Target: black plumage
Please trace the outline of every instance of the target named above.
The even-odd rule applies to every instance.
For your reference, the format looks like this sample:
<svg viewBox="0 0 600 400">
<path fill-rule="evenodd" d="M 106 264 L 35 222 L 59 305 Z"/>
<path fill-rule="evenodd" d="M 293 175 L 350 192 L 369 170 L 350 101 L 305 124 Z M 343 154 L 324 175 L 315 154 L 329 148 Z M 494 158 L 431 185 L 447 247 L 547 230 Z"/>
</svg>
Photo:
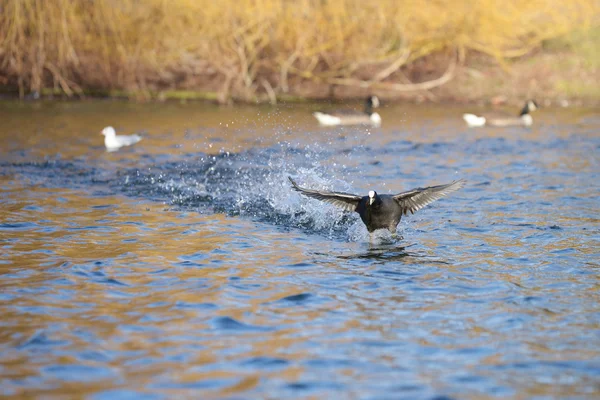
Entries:
<svg viewBox="0 0 600 400">
<path fill-rule="evenodd" d="M 414 189 L 393 195 L 380 195 L 371 190 L 368 196 L 362 196 L 339 192 L 331 192 L 302 188 L 289 176 L 293 189 L 306 196 L 332 204 L 342 208 L 347 211 L 357 211 L 370 233 L 379 229 L 387 229 L 394 234 L 402 216 L 415 212 L 446 195 L 463 187 L 466 181 L 461 179 L 448 184 Z"/>
</svg>

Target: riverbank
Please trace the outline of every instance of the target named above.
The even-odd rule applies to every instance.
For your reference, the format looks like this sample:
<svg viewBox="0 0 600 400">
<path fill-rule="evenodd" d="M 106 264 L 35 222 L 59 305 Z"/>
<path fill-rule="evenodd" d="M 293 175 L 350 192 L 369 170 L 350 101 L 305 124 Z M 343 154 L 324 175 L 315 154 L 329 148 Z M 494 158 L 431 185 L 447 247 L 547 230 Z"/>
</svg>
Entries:
<svg viewBox="0 0 600 400">
<path fill-rule="evenodd" d="M 600 106 L 600 85 L 598 81 L 600 74 L 600 27 L 578 32 L 545 42 L 525 56 L 512 60 L 502 65 L 487 57 L 475 56 L 469 60 L 453 80 L 439 90 L 435 94 L 440 101 L 450 101 L 488 103 L 507 103 L 521 105 L 525 98 L 535 98 L 544 105 L 573 106 Z"/>
<path fill-rule="evenodd" d="M 288 95 L 279 93 L 272 97 L 262 95 L 251 101 L 234 98 L 225 99 L 226 103 L 299 103 L 324 100 L 359 99 L 369 93 L 375 93 L 387 102 L 406 102 L 502 104 L 521 105 L 524 99 L 534 98 L 544 106 L 580 106 L 595 107 L 600 106 L 600 88 L 596 78 L 600 75 L 600 69 L 597 63 L 585 58 L 573 51 L 563 49 L 559 51 L 547 52 L 538 52 L 518 60 L 511 61 L 505 68 L 484 56 L 473 56 L 466 65 L 458 66 L 455 75 L 447 84 L 430 90 L 420 90 L 398 93 L 391 91 L 363 88 L 308 84 L 294 86 Z M 206 101 L 224 103 L 223 99 L 217 91 L 187 89 L 177 90 L 149 90 L 143 91 L 115 89 L 107 90 L 83 90 L 78 96 L 68 96 L 60 89 L 43 88 L 39 94 L 41 98 L 67 99 L 102 98 L 125 99 L 137 101 Z M 2 93 L 3 97 L 19 98 L 17 89 L 4 86 Z M 34 99 L 30 93 L 26 98 Z"/>
<path fill-rule="evenodd" d="M 282 0 L 224 0 L 218 3 L 199 4 L 182 0 L 171 3 L 156 0 L 136 1 L 132 0 L 112 1 L 59 0 L 50 2 L 31 0 L 7 0 L 0 8 L 0 37 L 6 38 L 0 45 L 0 91 L 24 98 L 41 96 L 92 97 L 122 97 L 135 100 L 209 100 L 224 104 L 236 102 L 255 103 L 357 98 L 373 92 L 390 101 L 522 102 L 523 98 L 534 97 L 545 102 L 595 104 L 600 102 L 597 79 L 600 61 L 598 17 L 599 6 L 596 0 L 574 0 L 567 5 L 557 0 L 541 0 L 534 3 L 509 0 L 501 7 L 491 0 L 475 2 L 455 0 L 447 4 L 386 1 L 368 4 L 355 0 L 304 1 L 301 6 Z"/>
</svg>

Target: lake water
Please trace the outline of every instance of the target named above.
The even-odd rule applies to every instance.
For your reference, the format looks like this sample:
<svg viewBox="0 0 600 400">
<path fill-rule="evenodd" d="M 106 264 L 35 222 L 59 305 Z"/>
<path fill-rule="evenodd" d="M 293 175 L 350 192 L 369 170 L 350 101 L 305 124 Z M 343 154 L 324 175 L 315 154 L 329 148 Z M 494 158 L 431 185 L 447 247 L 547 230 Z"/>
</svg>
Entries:
<svg viewBox="0 0 600 400">
<path fill-rule="evenodd" d="M 466 129 L 460 116 L 468 107 L 398 104 L 382 108 L 382 128 L 319 128 L 310 114 L 320 105 L 228 108 L 205 104 L 133 104 L 106 100 L 69 103 L 0 103 L 0 247 L 0 395 L 7 398 L 68 396 L 110 400 L 136 398 L 313 398 L 410 399 L 451 398 L 591 398 L 600 396 L 600 115 L 597 109 L 543 109 L 535 114 L 533 129 Z M 367 194 L 370 189 L 390 193 L 466 178 L 467 186 L 401 221 L 398 240 L 380 233 L 371 239 L 358 217 L 290 191 L 288 174 L 307 187 Z M 100 129 L 113 124 L 119 133 L 143 132 L 145 137 L 137 146 L 106 153 Z"/>
</svg>

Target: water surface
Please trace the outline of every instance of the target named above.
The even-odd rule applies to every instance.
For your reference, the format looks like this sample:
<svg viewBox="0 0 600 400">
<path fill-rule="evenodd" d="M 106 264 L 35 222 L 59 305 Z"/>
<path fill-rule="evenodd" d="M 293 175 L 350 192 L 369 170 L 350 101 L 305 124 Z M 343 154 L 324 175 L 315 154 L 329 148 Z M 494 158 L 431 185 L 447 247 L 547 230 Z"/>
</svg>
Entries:
<svg viewBox="0 0 600 400">
<path fill-rule="evenodd" d="M 0 208 L 0 393 L 6 397 L 84 396 L 96 399 L 148 398 L 385 398 L 600 397 L 600 262 L 600 118 L 595 110 L 540 109 L 533 129 L 467 129 L 460 118 L 466 107 L 390 105 L 382 110 L 383 128 L 319 128 L 309 113 L 322 105 L 229 108 L 203 104 L 136 104 L 94 101 L 77 103 L 1 103 Z M 385 194 L 465 178 L 469 185 L 400 222 L 398 241 L 382 233 L 371 239 L 359 218 L 290 191 L 288 174 L 304 186 L 364 194 L 373 189 Z M 110 123 L 120 133 L 143 132 L 145 139 L 134 147 L 106 153 L 99 130 Z"/>
</svg>

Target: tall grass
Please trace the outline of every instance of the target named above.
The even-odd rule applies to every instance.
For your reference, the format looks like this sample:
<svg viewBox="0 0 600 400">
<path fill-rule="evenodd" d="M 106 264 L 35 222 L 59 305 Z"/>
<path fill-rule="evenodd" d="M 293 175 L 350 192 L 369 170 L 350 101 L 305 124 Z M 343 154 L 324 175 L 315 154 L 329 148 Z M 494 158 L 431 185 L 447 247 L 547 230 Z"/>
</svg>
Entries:
<svg viewBox="0 0 600 400">
<path fill-rule="evenodd" d="M 594 21 L 600 8 L 597 0 L 447 0 L 433 0 L 422 2 L 397 0 L 217 0 L 0 0 L 0 85 L 17 88 L 20 94 L 50 88 L 73 96 L 87 92 L 118 90 L 144 97 L 160 91 L 182 89 L 217 93 L 220 102 L 232 98 L 251 101 L 290 94 L 305 95 L 302 88 L 338 85 L 402 91 L 425 89 L 443 84 L 452 78 L 455 66 L 470 51 L 484 52 L 501 63 L 508 58 L 524 55 L 545 40 L 563 35 Z M 403 74 L 403 69 L 432 54 L 439 54 L 439 75 L 426 82 L 413 82 Z"/>
</svg>

